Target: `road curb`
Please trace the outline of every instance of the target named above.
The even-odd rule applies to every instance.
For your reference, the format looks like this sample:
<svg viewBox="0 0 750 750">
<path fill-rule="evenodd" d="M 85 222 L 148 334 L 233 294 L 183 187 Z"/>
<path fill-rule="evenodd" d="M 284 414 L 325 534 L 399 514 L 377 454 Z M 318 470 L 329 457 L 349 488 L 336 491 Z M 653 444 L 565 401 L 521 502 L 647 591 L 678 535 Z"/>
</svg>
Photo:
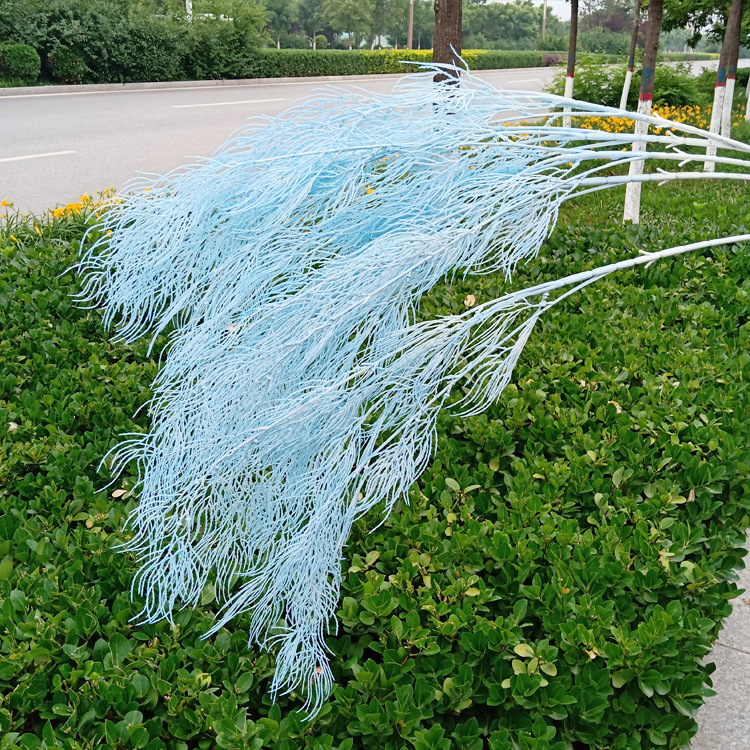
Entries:
<svg viewBox="0 0 750 750">
<path fill-rule="evenodd" d="M 42 86 L 33 86 L 9 88 L 0 88 L 0 98 L 9 97 L 54 96 L 77 94 L 116 93 L 121 92 L 170 90 L 250 86 L 274 84 L 302 84 L 314 82 L 338 82 L 381 79 L 385 80 L 402 78 L 406 73 L 389 74 L 291 77 L 195 81 L 150 82 L 115 84 L 69 84 Z M 514 71 L 521 73 L 531 71 L 549 70 L 549 65 L 529 68 L 513 68 L 473 71 L 473 75 L 480 75 Z"/>
</svg>

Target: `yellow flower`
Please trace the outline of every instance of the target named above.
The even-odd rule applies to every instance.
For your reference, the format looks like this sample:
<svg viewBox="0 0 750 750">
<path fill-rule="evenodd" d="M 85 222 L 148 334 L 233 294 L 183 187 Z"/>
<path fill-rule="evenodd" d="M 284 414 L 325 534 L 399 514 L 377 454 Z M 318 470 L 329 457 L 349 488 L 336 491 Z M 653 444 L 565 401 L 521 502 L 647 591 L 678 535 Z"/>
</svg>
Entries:
<svg viewBox="0 0 750 750">
<path fill-rule="evenodd" d="M 7 198 L 4 198 L 0 203 L 0 207 L 8 207 L 12 206 L 12 204 L 8 202 Z"/>
<path fill-rule="evenodd" d="M 10 234 L 10 239 L 13 241 L 18 243 L 19 241 L 15 236 L 11 235 Z"/>
</svg>

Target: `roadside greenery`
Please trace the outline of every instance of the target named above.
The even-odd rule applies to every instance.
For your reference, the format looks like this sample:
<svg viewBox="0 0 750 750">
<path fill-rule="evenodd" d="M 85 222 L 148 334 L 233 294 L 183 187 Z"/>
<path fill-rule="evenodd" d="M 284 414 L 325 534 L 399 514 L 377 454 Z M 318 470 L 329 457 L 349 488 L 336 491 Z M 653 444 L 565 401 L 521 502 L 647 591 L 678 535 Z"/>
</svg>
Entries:
<svg viewBox="0 0 750 750">
<path fill-rule="evenodd" d="M 41 62 L 39 56 L 33 47 L 25 44 L 10 42 L 0 43 L 0 79 L 16 81 L 22 84 L 33 83 L 38 79 L 41 68 Z"/>
<path fill-rule="evenodd" d="M 473 419 L 441 416 L 436 460 L 381 527 L 377 511 L 357 523 L 345 553 L 338 631 L 329 637 L 337 683 L 333 699 L 310 725 L 303 724 L 293 695 L 272 706 L 267 695 L 274 657 L 246 647 L 246 617 L 206 641 L 215 592 L 207 585 L 200 609 L 175 613 L 174 622 L 142 627 L 131 622 L 140 606 L 129 597 L 133 560 L 114 551 L 134 503 L 132 470 L 106 489 L 109 474 L 97 465 L 121 433 L 149 428 L 143 411 L 164 339 L 150 359 L 145 341 L 129 347 L 111 342 L 95 311 L 77 308 L 71 298 L 78 283 L 70 267 L 96 205 L 87 196 L 41 220 L 12 218 L 0 223 L 0 707 L 0 748 L 170 748 L 353 749 L 530 750 L 679 748 L 688 742 L 714 666 L 703 663 L 737 592 L 734 569 L 741 565 L 744 530 L 750 523 L 750 328 L 750 255 L 745 248 L 723 248 L 611 277 L 566 300 L 542 318 L 500 403 Z M 597 193 L 565 207 L 558 228 L 536 259 L 522 269 L 514 285 L 536 283 L 651 249 L 750 229 L 750 189 L 741 185 L 681 185 L 644 190 L 642 225 L 621 227 L 621 195 Z M 491 274 L 440 285 L 421 304 L 424 316 L 456 313 L 505 291 L 504 279 Z"/>
<path fill-rule="evenodd" d="M 430 1 L 416 0 L 414 45 L 422 50 L 404 50 L 409 0 L 194 0 L 192 21 L 186 17 L 184 0 L 0 0 L 0 85 L 112 83 L 318 75 L 337 75 L 408 71 L 410 66 L 398 65 L 398 60 L 429 59 L 433 20 Z M 559 63 L 568 43 L 560 22 L 549 13 L 547 39 L 540 39 L 541 9 L 526 0 L 516 3 L 467 4 L 463 47 L 469 50 L 471 68 L 532 67 Z M 615 63 L 628 48 L 607 43 L 616 35 L 604 29 L 593 28 L 581 33 L 581 51 L 611 53 L 602 58 Z M 396 44 L 396 49 L 376 50 L 382 44 Z M 317 50 L 309 49 L 315 39 Z M 266 49 L 278 46 L 289 50 Z"/>
<path fill-rule="evenodd" d="M 708 70 L 695 77 L 686 65 L 675 65 L 659 64 L 655 72 L 653 102 L 656 107 L 684 108 L 699 107 L 709 111 L 707 126 L 710 121 L 710 110 L 713 100 L 715 72 Z M 613 107 L 619 107 L 626 71 L 625 65 L 614 65 L 598 56 L 590 56 L 582 59 L 577 65 L 574 87 L 574 98 Z M 634 72 L 628 100 L 628 109 L 635 111 L 637 107 L 640 84 L 641 71 L 638 67 Z M 750 69 L 739 69 L 738 74 L 738 85 L 735 91 L 735 96 L 738 106 L 746 101 L 744 88 Z M 549 86 L 551 92 L 562 95 L 564 91 L 565 71 L 560 71 Z"/>
</svg>

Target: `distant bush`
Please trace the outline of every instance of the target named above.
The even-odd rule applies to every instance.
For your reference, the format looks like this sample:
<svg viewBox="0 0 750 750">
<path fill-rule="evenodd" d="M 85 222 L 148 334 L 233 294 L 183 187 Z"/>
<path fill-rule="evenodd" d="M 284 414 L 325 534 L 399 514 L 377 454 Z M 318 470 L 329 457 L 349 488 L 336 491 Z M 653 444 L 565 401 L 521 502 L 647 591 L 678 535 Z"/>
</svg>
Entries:
<svg viewBox="0 0 750 750">
<path fill-rule="evenodd" d="M 588 53 L 597 53 L 623 55 L 628 55 L 630 46 L 630 33 L 615 33 L 603 28 L 582 31 L 578 38 L 578 51 Z"/>
<path fill-rule="evenodd" d="M 184 68 L 185 78 L 193 80 L 249 78 L 256 76 L 258 62 L 257 51 L 247 44 L 243 32 L 232 24 L 213 21 L 199 21 L 195 20 L 188 40 Z"/>
<path fill-rule="evenodd" d="M 47 61 L 53 78 L 56 82 L 65 84 L 76 83 L 82 83 L 88 76 L 91 72 L 83 60 L 81 55 L 74 49 L 59 44 L 48 56 Z"/>
<path fill-rule="evenodd" d="M 284 49 L 309 49 L 311 45 L 308 37 L 303 34 L 281 34 L 279 37 L 280 47 Z"/>
<path fill-rule="evenodd" d="M 41 68 L 41 60 L 35 49 L 28 44 L 9 42 L 0 45 L 0 77 L 9 80 L 16 80 L 23 83 L 33 83 L 38 79 Z"/>
<path fill-rule="evenodd" d="M 583 59 L 577 66 L 574 87 L 574 98 L 611 107 L 618 107 L 626 73 L 626 68 L 623 64 L 617 65 L 602 64 L 598 58 Z M 704 103 L 698 83 L 698 79 L 690 74 L 685 66 L 658 65 L 655 76 L 654 95 L 654 104 L 680 107 L 692 104 Z M 640 69 L 634 73 L 628 100 L 628 107 L 634 110 L 637 106 L 640 84 Z M 554 77 L 549 89 L 552 93 L 563 95 L 564 90 L 564 73 L 562 72 Z"/>
<path fill-rule="evenodd" d="M 328 41 L 325 35 L 316 35 L 315 40 L 316 50 L 325 50 L 328 46 Z"/>
</svg>

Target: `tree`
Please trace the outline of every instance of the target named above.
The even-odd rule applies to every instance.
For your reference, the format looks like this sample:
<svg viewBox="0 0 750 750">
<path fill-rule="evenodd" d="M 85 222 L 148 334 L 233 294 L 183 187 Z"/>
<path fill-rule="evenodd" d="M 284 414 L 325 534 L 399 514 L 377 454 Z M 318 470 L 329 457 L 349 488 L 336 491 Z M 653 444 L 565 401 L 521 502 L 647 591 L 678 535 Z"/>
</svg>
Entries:
<svg viewBox="0 0 750 750">
<path fill-rule="evenodd" d="M 417 49 L 422 49 L 423 45 L 427 49 L 431 48 L 434 30 L 435 22 L 433 3 L 429 0 L 415 0 L 414 9 L 414 33 L 417 38 Z"/>
<path fill-rule="evenodd" d="M 300 0 L 298 11 L 299 21 L 305 32 L 311 37 L 313 49 L 316 49 L 315 38 L 316 34 L 320 31 L 323 25 L 323 0 Z"/>
<path fill-rule="evenodd" d="M 508 49 L 515 48 L 530 49 L 536 44 L 543 19 L 543 8 L 536 6 L 529 0 L 517 0 L 506 3 L 496 2 L 484 4 L 474 3 L 466 4 L 464 8 L 464 47 L 491 45 Z M 548 12 L 546 32 L 559 33 L 562 23 L 552 14 Z"/>
<path fill-rule="evenodd" d="M 726 59 L 727 77 L 720 123 L 720 131 L 722 136 L 730 137 L 731 131 L 731 120 L 734 92 L 741 39 L 743 6 L 743 0 L 732 0 L 726 27 L 724 47 L 727 46 Z"/>
<path fill-rule="evenodd" d="M 386 0 L 385 9 L 385 13 L 384 30 L 390 44 L 396 49 L 405 47 L 407 39 L 409 8 L 409 0 Z"/>
<path fill-rule="evenodd" d="M 460 66 L 459 58 L 462 50 L 462 0 L 435 0 L 434 4 L 435 14 L 435 30 L 433 40 L 433 62 L 450 64 Z M 446 80 L 449 76 L 443 75 L 437 75 L 434 80 L 439 81 Z"/>
<path fill-rule="evenodd" d="M 626 30 L 630 23 L 632 7 L 632 0 L 581 0 L 582 10 L 580 21 L 581 29 L 586 30 L 597 28 L 602 28 L 615 33 L 620 33 Z"/>
<path fill-rule="evenodd" d="M 297 5 L 297 0 L 263 0 L 265 5 L 268 17 L 267 27 L 272 31 L 276 39 L 277 48 L 280 48 L 280 34 L 288 31 L 296 19 L 298 10 Z"/>
<path fill-rule="evenodd" d="M 373 10 L 373 3 L 363 0 L 325 0 L 323 8 L 323 15 L 336 32 L 347 32 L 349 50 L 354 45 L 359 46 L 360 37 L 367 33 L 369 28 Z"/>
<path fill-rule="evenodd" d="M 620 103 L 620 109 L 627 109 L 627 102 L 635 64 L 635 56 L 640 26 L 641 4 L 641 0 L 635 0 L 634 16 L 628 65 Z"/>
<path fill-rule="evenodd" d="M 644 49 L 638 109 L 638 114 L 650 115 L 652 106 L 654 85 L 654 77 L 658 52 L 659 38 L 661 32 L 664 0 L 650 0 L 648 12 L 648 29 Z M 639 224 L 641 190 L 642 186 L 641 182 L 629 182 L 626 189 L 624 220 Z M 629 173 L 630 177 L 641 175 L 644 169 L 644 160 L 631 161 Z M 646 135 L 648 131 L 648 124 L 641 121 L 635 121 L 635 135 Z M 646 142 L 634 142 L 633 151 L 646 151 Z"/>
</svg>

